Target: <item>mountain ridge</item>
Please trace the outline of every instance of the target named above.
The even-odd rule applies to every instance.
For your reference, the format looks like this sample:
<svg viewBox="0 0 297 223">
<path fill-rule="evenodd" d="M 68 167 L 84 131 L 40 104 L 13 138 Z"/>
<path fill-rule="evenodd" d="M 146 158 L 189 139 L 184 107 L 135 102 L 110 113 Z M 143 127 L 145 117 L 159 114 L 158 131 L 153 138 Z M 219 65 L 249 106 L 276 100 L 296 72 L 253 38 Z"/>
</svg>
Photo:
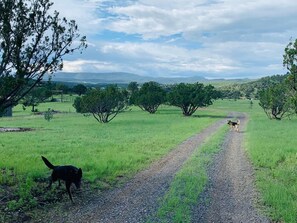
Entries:
<svg viewBox="0 0 297 223">
<path fill-rule="evenodd" d="M 230 80 L 219 78 L 221 79 L 208 79 L 200 76 L 182 77 L 155 77 L 143 76 L 131 73 L 123 72 L 113 72 L 101 73 L 79 72 L 58 72 L 52 75 L 52 81 L 73 82 L 79 83 L 96 84 L 102 83 L 107 84 L 127 84 L 131 82 L 143 83 L 151 81 L 157 82 L 161 84 L 167 84 L 186 83 L 205 82 L 210 83 L 219 81 L 234 82 L 238 81 L 241 82 L 245 82 L 252 81 L 249 79 L 234 79 Z"/>
</svg>

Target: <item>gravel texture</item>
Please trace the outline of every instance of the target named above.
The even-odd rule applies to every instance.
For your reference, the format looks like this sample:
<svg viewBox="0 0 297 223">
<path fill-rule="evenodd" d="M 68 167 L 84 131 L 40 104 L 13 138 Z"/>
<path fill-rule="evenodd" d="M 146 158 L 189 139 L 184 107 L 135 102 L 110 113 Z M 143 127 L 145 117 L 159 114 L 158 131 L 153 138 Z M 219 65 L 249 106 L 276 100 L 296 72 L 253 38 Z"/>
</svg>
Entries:
<svg viewBox="0 0 297 223">
<path fill-rule="evenodd" d="M 204 130 L 202 133 L 195 135 L 182 143 L 176 148 L 171 151 L 168 155 L 153 163 L 150 167 L 145 170 L 140 172 L 127 182 L 116 188 L 105 191 L 97 196 L 85 197 L 83 191 L 81 198 L 78 197 L 75 204 L 64 204 L 55 210 L 51 210 L 45 217 L 40 216 L 39 220 L 35 219 L 35 222 L 73 222 L 94 223 L 98 222 L 107 223 L 138 223 L 145 222 L 158 210 L 159 199 L 161 199 L 168 190 L 175 173 L 179 171 L 183 164 L 200 145 L 211 135 L 223 125 L 226 125 L 228 117 L 219 121 Z M 264 222 L 269 222 L 269 220 L 259 214 L 254 207 L 256 201 L 257 195 L 253 186 L 253 170 L 246 157 L 243 147 L 244 127 L 247 121 L 246 115 L 234 113 L 229 117 L 236 117 L 240 116 L 241 123 L 239 132 L 231 131 L 227 134 L 221 150 L 215 157 L 213 163 L 210 167 L 208 172 L 210 179 L 205 191 L 200 196 L 196 206 L 192 208 L 192 222 L 213 222 L 218 223 L 223 222 L 246 223 L 253 222 L 257 223 Z"/>
<path fill-rule="evenodd" d="M 192 215 L 193 222 L 205 223 L 203 222 L 223 222 L 246 223 L 252 223 L 271 222 L 258 212 L 255 207 L 257 195 L 255 190 L 253 177 L 254 173 L 252 167 L 247 158 L 243 147 L 244 127 L 247 121 L 247 117 L 242 114 L 232 114 L 240 118 L 240 132 L 231 131 L 227 134 L 219 154 L 214 158 L 212 166 L 209 169 L 208 174 L 210 179 L 205 191 L 201 195 L 197 206 L 193 208 Z"/>
</svg>

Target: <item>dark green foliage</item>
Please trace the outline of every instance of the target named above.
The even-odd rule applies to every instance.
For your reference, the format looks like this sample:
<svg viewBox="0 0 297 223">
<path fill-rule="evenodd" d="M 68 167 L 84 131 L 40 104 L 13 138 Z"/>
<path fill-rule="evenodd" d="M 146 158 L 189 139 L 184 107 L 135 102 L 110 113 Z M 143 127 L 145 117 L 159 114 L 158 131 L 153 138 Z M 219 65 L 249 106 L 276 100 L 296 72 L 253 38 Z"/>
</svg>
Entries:
<svg viewBox="0 0 297 223">
<path fill-rule="evenodd" d="M 42 80 L 44 74 L 49 73 L 49 74 L 62 69 L 63 65 L 62 57 L 75 51 L 86 47 L 86 39 L 78 34 L 78 28 L 74 20 L 69 21 L 65 18 L 59 18 L 59 13 L 51 9 L 53 3 L 48 0 L 2 0 L 0 3 L 0 112 L 6 108 L 15 105 Z"/>
<path fill-rule="evenodd" d="M 143 84 L 139 91 L 134 94 L 135 98 L 132 99 L 135 101 L 133 101 L 135 105 L 139 106 L 142 110 L 146 111 L 152 114 L 155 113 L 160 105 L 165 102 L 166 98 L 166 93 L 164 89 L 158 83 L 151 81 L 152 82 L 147 82 Z"/>
<path fill-rule="evenodd" d="M 283 56 L 283 65 L 287 68 L 289 72 L 288 75 L 289 73 L 288 79 L 287 77 L 291 89 L 293 89 L 296 93 L 297 91 L 297 38 L 294 42 L 290 42 L 285 49 L 285 53 Z"/>
<path fill-rule="evenodd" d="M 259 95 L 260 95 L 260 101 L 259 105 L 262 107 L 266 114 L 270 119 L 274 119 L 281 120 L 285 114 L 290 112 L 291 107 L 290 98 L 288 97 L 288 93 L 287 86 L 284 84 L 277 84 L 275 85 L 270 87 L 266 89 L 261 91 Z"/>
<path fill-rule="evenodd" d="M 77 84 L 79 85 L 75 85 L 72 90 L 73 90 L 73 92 L 78 94 L 80 97 L 83 93 L 84 95 L 87 91 L 87 87 L 86 86 L 82 84 Z"/>
<path fill-rule="evenodd" d="M 135 105 L 136 103 L 136 98 L 139 91 L 137 82 L 130 82 L 128 86 L 127 85 L 127 89 L 129 93 L 129 105 Z"/>
<path fill-rule="evenodd" d="M 48 111 L 45 112 L 44 115 L 45 120 L 50 121 L 53 117 L 53 111 L 49 108 L 48 107 Z"/>
<path fill-rule="evenodd" d="M 76 110 L 77 113 L 87 113 L 87 111 L 84 111 L 82 102 L 82 98 L 80 97 L 76 97 L 74 101 L 73 106 Z"/>
<path fill-rule="evenodd" d="M 92 90 L 87 93 L 82 97 L 76 99 L 73 105 L 76 109 L 77 112 L 82 113 L 91 113 L 95 119 L 99 122 L 104 123 L 108 123 L 117 116 L 120 112 L 124 111 L 127 107 L 127 102 L 128 94 L 126 90 L 121 90 L 115 85 L 111 85 L 104 89 L 96 89 Z"/>
<path fill-rule="evenodd" d="M 47 88 L 42 86 L 40 87 L 36 87 L 33 89 L 26 95 L 25 96 L 22 103 L 24 107 L 32 106 L 32 107 L 31 111 L 33 112 L 35 111 L 35 107 L 39 105 L 38 104 L 43 102 L 47 99 L 52 96 L 52 92 Z"/>
<path fill-rule="evenodd" d="M 205 86 L 201 83 L 189 84 L 181 83 L 174 86 L 171 91 L 168 95 L 168 100 L 171 105 L 175 106 L 180 107 L 183 113 L 183 115 L 187 116 L 191 116 L 199 107 L 205 107 L 209 105 L 211 105 L 213 100 L 218 98 L 220 94 L 216 91 L 212 85 L 209 85 Z"/>
</svg>

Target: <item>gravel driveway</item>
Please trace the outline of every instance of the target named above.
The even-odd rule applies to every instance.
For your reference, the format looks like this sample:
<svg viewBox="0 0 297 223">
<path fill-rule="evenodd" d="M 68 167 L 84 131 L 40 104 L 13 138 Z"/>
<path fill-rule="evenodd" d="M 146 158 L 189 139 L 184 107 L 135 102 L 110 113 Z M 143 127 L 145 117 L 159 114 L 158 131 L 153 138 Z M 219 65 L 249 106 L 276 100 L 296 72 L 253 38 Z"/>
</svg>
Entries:
<svg viewBox="0 0 297 223">
<path fill-rule="evenodd" d="M 208 172 L 209 182 L 205 190 L 200 197 L 199 204 L 193 208 L 193 214 L 192 219 L 196 222 L 202 223 L 207 222 L 223 222 L 246 223 L 252 223 L 271 222 L 260 214 L 255 208 L 256 199 L 257 195 L 254 186 L 253 175 L 254 173 L 252 167 L 247 158 L 243 147 L 244 127 L 247 121 L 247 117 L 244 114 L 234 114 L 234 116 L 240 118 L 240 132 L 231 131 L 227 134 L 220 153 L 214 158 L 213 163 Z"/>
<path fill-rule="evenodd" d="M 221 127 L 226 124 L 227 119 L 222 119 L 204 130 L 202 133 L 195 135 L 182 143 L 165 157 L 155 162 L 147 169 L 140 172 L 125 184 L 117 188 L 106 191 L 94 198 L 90 199 L 86 199 L 74 205 L 66 205 L 61 209 L 53 211 L 47 215 L 46 219 L 39 219 L 40 222 L 85 222 L 120 223 L 137 223 L 144 222 L 158 210 L 158 200 L 162 198 L 167 191 L 175 173 L 179 171 L 183 164 L 191 155 L 204 141 L 208 137 Z M 210 180 L 207 188 L 200 197 L 199 204 L 193 208 L 193 222 L 233 222 L 237 223 L 242 222 L 270 222 L 258 214 L 254 206 L 256 194 L 253 187 L 253 172 L 251 167 L 245 156 L 242 145 L 244 132 L 242 130 L 239 132 L 229 132 L 226 137 L 223 147 L 220 153 L 215 157 L 214 162 L 209 171 Z M 241 130 L 247 121 L 247 117 L 241 116 Z M 238 116 L 235 112 L 233 115 Z"/>
</svg>

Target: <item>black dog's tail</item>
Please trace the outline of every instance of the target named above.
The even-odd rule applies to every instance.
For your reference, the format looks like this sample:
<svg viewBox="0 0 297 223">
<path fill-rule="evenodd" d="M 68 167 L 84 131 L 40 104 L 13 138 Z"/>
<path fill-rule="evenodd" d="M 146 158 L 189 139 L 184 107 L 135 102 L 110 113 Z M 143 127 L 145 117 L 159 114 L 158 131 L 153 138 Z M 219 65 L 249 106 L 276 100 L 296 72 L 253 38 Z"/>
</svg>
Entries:
<svg viewBox="0 0 297 223">
<path fill-rule="evenodd" d="M 53 169 L 56 167 L 48 161 L 45 157 L 41 156 L 43 160 L 47 167 L 51 168 L 49 169 Z"/>
</svg>

